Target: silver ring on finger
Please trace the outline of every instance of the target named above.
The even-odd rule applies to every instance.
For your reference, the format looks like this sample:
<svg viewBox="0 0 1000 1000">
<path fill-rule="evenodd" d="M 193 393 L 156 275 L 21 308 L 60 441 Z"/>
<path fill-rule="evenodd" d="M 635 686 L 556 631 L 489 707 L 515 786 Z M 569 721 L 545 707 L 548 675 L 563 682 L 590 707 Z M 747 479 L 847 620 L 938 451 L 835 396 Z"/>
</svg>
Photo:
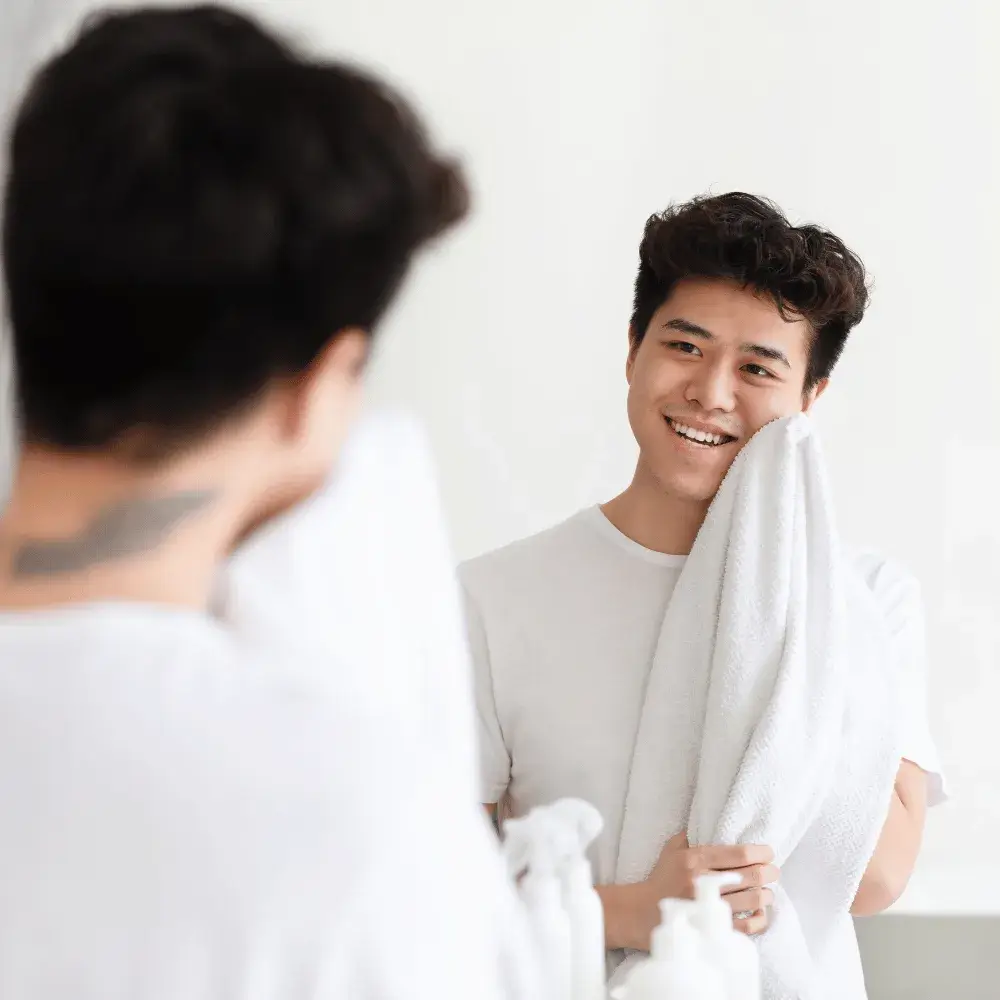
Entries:
<svg viewBox="0 0 1000 1000">
<path fill-rule="evenodd" d="M 744 910 L 742 911 L 737 911 L 734 915 L 737 920 L 747 920 L 751 918 L 755 915 L 756 911 L 752 910 Z"/>
</svg>

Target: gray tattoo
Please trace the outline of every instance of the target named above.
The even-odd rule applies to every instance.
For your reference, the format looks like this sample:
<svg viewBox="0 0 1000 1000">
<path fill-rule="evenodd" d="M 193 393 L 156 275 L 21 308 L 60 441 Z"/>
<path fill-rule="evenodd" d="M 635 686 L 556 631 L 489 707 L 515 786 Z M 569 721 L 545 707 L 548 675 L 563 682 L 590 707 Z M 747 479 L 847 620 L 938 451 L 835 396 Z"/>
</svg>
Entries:
<svg viewBox="0 0 1000 1000">
<path fill-rule="evenodd" d="M 67 539 L 33 540 L 22 545 L 14 554 L 12 572 L 15 577 L 35 577 L 77 572 L 108 562 L 150 552 L 187 518 L 208 506 L 217 494 L 212 491 L 185 491 L 165 496 L 139 497 L 118 504 L 100 513 L 79 535 Z"/>
</svg>

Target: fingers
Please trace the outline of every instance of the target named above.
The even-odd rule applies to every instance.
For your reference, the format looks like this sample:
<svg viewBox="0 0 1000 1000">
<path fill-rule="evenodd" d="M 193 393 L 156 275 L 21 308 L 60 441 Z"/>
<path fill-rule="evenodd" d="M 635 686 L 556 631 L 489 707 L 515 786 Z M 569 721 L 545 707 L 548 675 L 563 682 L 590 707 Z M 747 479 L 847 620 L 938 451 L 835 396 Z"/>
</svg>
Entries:
<svg viewBox="0 0 1000 1000">
<path fill-rule="evenodd" d="M 734 919 L 734 929 L 749 936 L 753 936 L 758 935 L 766 931 L 769 925 L 769 913 L 766 909 L 757 912 L 752 916 L 746 919 Z"/>
<path fill-rule="evenodd" d="M 685 850 L 689 848 L 689 843 L 685 831 L 682 831 L 670 838 L 664 846 L 663 851 L 674 851 Z"/>
<path fill-rule="evenodd" d="M 691 854 L 686 834 L 682 831 L 669 839 L 663 846 L 656 867 L 660 869 L 671 866 L 678 861 L 679 856 Z"/>
<path fill-rule="evenodd" d="M 747 889 L 730 894 L 725 897 L 727 902 L 735 914 L 749 912 L 756 913 L 773 905 L 774 901 L 774 892 L 767 887 L 761 888 Z"/>
<path fill-rule="evenodd" d="M 741 877 L 740 883 L 724 888 L 723 895 L 729 895 L 750 888 L 759 888 L 776 883 L 780 876 L 780 870 L 773 864 L 753 865 L 743 868 L 735 869 L 730 873 Z"/>
<path fill-rule="evenodd" d="M 775 858 L 773 850 L 769 847 L 761 845 L 718 845 L 697 848 L 698 857 L 705 870 L 724 871 L 752 866 L 763 866 L 772 864 Z"/>
</svg>

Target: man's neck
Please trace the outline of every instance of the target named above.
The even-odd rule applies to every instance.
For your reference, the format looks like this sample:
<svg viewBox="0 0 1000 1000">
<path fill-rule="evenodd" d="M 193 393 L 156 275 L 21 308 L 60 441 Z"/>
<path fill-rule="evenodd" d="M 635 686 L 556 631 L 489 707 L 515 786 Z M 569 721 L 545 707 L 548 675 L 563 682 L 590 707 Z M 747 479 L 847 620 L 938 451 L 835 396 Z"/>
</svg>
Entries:
<svg viewBox="0 0 1000 1000">
<path fill-rule="evenodd" d="M 216 485 L 217 479 L 197 463 L 166 472 L 141 475 L 105 459 L 68 456 L 28 448 L 20 460 L 12 496 L 0 522 L 0 608 L 29 609 L 84 602 L 124 601 L 204 608 L 209 602 L 218 568 L 238 531 L 240 512 Z"/>
<path fill-rule="evenodd" d="M 629 538 L 646 548 L 659 553 L 682 555 L 688 555 L 708 511 L 709 503 L 686 500 L 670 495 L 650 476 L 640 466 L 628 488 L 620 495 L 602 506 L 602 511 L 615 527 Z"/>
</svg>

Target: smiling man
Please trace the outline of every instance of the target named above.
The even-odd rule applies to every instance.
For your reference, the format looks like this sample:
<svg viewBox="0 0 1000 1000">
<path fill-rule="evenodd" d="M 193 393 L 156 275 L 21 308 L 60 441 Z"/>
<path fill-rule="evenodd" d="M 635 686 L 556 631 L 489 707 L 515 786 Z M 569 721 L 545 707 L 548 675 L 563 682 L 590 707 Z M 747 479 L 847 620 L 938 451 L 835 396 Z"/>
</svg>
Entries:
<svg viewBox="0 0 1000 1000">
<path fill-rule="evenodd" d="M 863 264 L 838 237 L 816 226 L 793 226 L 771 202 L 736 193 L 691 201 L 650 217 L 642 241 L 627 353 L 628 417 L 641 452 L 632 482 L 622 494 L 538 535 L 468 563 L 462 570 L 477 677 L 483 802 L 505 817 L 563 796 L 580 796 L 599 807 L 607 824 L 593 856 L 604 905 L 608 948 L 648 948 L 660 897 L 691 895 L 693 878 L 705 870 L 737 870 L 743 878 L 729 896 L 736 926 L 750 935 L 767 930 L 771 886 L 779 877 L 769 845 L 691 847 L 682 836 L 669 840 L 654 871 L 641 884 L 613 885 L 631 759 L 648 675 L 665 608 L 714 495 L 740 449 L 765 423 L 809 409 L 824 391 L 850 332 L 862 318 L 868 299 Z M 909 680 L 903 712 L 906 747 L 886 824 L 853 908 L 858 915 L 879 912 L 901 894 L 917 858 L 926 807 L 943 796 L 938 759 L 927 725 L 922 616 L 918 589 L 912 578 L 878 556 L 858 553 L 855 563 L 883 612 L 893 651 Z"/>
</svg>

